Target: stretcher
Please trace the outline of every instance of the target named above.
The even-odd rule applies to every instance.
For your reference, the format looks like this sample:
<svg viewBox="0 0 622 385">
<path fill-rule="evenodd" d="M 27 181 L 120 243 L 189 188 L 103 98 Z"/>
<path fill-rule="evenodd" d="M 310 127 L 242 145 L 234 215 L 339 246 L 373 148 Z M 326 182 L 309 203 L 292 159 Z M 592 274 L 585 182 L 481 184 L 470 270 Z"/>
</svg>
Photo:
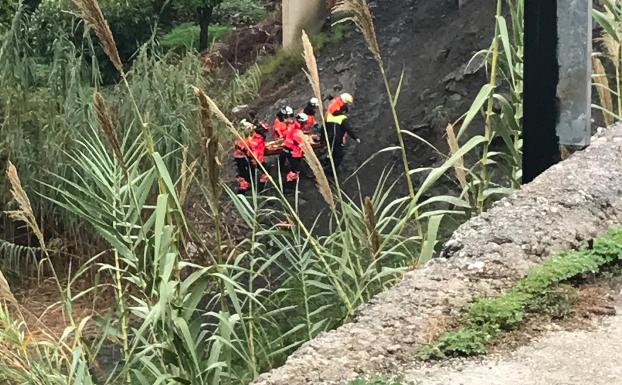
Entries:
<svg viewBox="0 0 622 385">
<path fill-rule="evenodd" d="M 277 139 L 279 140 L 270 141 L 266 143 L 265 152 L 265 156 L 269 156 L 278 155 L 282 152 L 283 148 L 284 139 Z M 314 140 L 315 138 L 311 139 L 312 148 L 316 150 L 322 148 L 323 148 L 323 144 L 318 140 Z M 306 136 L 311 136 L 310 134 Z"/>
</svg>

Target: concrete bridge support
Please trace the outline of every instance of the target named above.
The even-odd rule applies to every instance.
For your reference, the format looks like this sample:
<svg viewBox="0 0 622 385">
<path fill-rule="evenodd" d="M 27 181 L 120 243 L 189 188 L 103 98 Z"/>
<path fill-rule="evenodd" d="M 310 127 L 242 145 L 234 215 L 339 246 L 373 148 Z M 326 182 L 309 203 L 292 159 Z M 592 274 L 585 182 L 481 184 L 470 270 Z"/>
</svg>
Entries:
<svg viewBox="0 0 622 385">
<path fill-rule="evenodd" d="M 525 0 L 525 40 L 523 150 L 523 182 L 528 183 L 545 170 L 560 160 L 560 145 L 581 147 L 590 144 L 591 128 L 591 106 L 592 0 Z"/>
<path fill-rule="evenodd" d="M 282 15 L 283 13 L 283 47 L 286 49 L 294 49 L 301 46 L 301 34 L 304 29 L 311 35 L 320 31 L 329 13 L 326 0 L 283 0 Z"/>
</svg>

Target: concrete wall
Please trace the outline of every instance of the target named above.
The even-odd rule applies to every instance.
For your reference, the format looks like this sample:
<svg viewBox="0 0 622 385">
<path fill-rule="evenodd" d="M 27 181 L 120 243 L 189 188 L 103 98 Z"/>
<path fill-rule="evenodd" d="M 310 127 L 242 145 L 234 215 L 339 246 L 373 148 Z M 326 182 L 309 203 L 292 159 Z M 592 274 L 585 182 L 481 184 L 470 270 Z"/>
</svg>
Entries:
<svg viewBox="0 0 622 385">
<path fill-rule="evenodd" d="M 354 322 L 348 323 L 305 344 L 289 358 L 284 366 L 260 376 L 254 385 L 341 385 L 357 377 L 367 377 L 413 367 L 417 350 L 427 342 L 436 331 L 443 331 L 443 322 L 458 315 L 465 305 L 477 297 L 498 294 L 506 290 L 532 267 L 556 252 L 577 247 L 581 242 L 602 234 L 612 227 L 619 227 L 622 220 L 622 126 L 618 125 L 597 139 L 586 150 L 576 153 L 569 159 L 554 166 L 510 197 L 500 200 L 492 209 L 462 225 L 445 245 L 440 258 L 433 259 L 422 268 L 408 273 L 398 285 L 375 298 L 360 310 Z"/>
<path fill-rule="evenodd" d="M 293 49 L 301 46 L 301 34 L 304 29 L 310 34 L 314 34 L 320 31 L 329 13 L 326 6 L 326 0 L 283 0 L 282 14 L 283 16 L 283 46 L 287 49 Z"/>
</svg>

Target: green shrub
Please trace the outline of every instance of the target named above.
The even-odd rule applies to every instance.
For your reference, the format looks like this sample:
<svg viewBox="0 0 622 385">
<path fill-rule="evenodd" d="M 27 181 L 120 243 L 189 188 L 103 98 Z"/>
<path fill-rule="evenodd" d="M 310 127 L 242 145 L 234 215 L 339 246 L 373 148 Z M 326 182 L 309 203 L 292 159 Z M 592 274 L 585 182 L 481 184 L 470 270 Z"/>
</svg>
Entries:
<svg viewBox="0 0 622 385">
<path fill-rule="evenodd" d="M 463 327 L 451 332 L 443 334 L 435 343 L 424 346 L 418 353 L 419 358 L 426 360 L 444 358 L 449 356 L 462 355 L 466 356 L 485 353 L 486 349 L 484 344 L 494 337 L 483 330 L 467 327 Z"/>
<path fill-rule="evenodd" d="M 15 11 L 11 0 L 0 0 L 0 33 L 7 29 L 13 17 Z"/>
<path fill-rule="evenodd" d="M 482 299 L 471 305 L 468 313 L 470 322 L 485 330 L 507 330 L 517 323 L 521 322 L 523 318 L 523 308 L 529 297 L 522 293 L 512 292 L 503 296 L 495 298 Z"/>
<path fill-rule="evenodd" d="M 545 291 L 542 295 L 535 298 L 528 304 L 527 308 L 530 312 L 546 314 L 547 315 L 554 319 L 561 319 L 571 315 L 578 301 L 578 294 L 577 289 L 569 285 L 559 285 Z"/>
<path fill-rule="evenodd" d="M 216 9 L 214 13 L 214 20 L 222 24 L 243 25 L 253 24 L 265 18 L 267 14 L 265 7 L 261 5 L 259 1 L 255 0 L 228 0 L 221 3 Z"/>
<path fill-rule="evenodd" d="M 301 51 L 297 50 L 289 50 L 279 49 L 273 56 L 266 57 L 259 61 L 259 68 L 262 75 L 262 80 L 273 79 L 271 80 L 278 81 L 291 78 L 299 73 L 304 64 L 304 60 Z M 328 32 L 323 32 L 314 36 L 310 39 L 316 53 L 328 46 L 342 41 L 352 29 L 351 24 L 338 24 Z"/>
<path fill-rule="evenodd" d="M 595 240 L 592 247 L 585 247 L 580 250 L 560 253 L 552 257 L 543 264 L 534 268 L 509 291 L 505 294 L 494 298 L 486 298 L 475 301 L 469 308 L 464 326 L 456 330 L 446 332 L 440 336 L 438 340 L 422 348 L 418 353 L 419 358 L 426 360 L 444 358 L 448 356 L 481 354 L 485 352 L 485 344 L 505 331 L 511 330 L 522 322 L 526 310 L 542 312 L 556 318 L 563 317 L 571 313 L 577 299 L 575 290 L 559 283 L 586 273 L 596 273 L 602 267 L 622 258 L 622 230 L 611 231 L 606 237 Z"/>
<path fill-rule="evenodd" d="M 198 47 L 200 30 L 199 26 L 195 23 L 187 22 L 176 27 L 160 38 L 160 45 L 166 50 L 176 50 L 186 48 L 191 48 L 195 49 Z M 227 33 L 231 31 L 233 27 L 226 25 L 214 24 L 209 27 L 210 38 L 213 42 L 222 38 Z"/>
</svg>

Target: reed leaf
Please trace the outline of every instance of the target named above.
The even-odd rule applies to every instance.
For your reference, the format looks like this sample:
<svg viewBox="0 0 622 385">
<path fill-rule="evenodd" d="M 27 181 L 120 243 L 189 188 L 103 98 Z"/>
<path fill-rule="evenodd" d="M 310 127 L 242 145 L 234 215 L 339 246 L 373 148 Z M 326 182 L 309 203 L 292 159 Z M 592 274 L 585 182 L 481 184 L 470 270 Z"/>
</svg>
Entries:
<svg viewBox="0 0 622 385">
<path fill-rule="evenodd" d="M 378 223 L 375 213 L 373 203 L 370 197 L 365 197 L 364 202 L 364 216 L 366 228 L 367 228 L 368 238 L 374 260 L 378 257 L 380 250 L 381 243 L 380 238 L 377 227 Z"/>
<path fill-rule="evenodd" d="M 454 172 L 460 184 L 463 189 L 467 188 L 468 186 L 464 162 L 464 158 L 460 157 L 453 166 Z M 457 139 L 455 133 L 453 124 L 448 124 L 446 129 L 447 135 L 447 140 L 449 147 L 451 156 L 457 153 L 460 147 Z"/>
</svg>

